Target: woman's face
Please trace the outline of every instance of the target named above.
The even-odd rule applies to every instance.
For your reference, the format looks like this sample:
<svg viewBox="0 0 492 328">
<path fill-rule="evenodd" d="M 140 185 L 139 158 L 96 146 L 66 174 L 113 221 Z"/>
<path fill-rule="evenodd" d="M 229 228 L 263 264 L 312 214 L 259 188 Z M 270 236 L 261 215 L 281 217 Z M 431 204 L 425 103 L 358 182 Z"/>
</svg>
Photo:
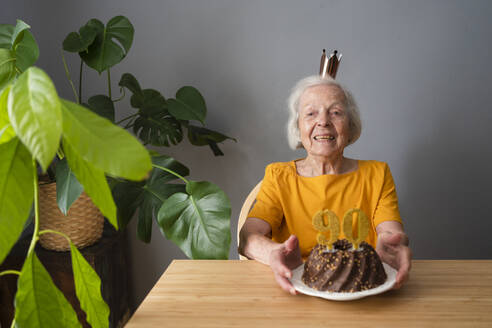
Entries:
<svg viewBox="0 0 492 328">
<path fill-rule="evenodd" d="M 318 85 L 306 89 L 300 98 L 299 105 L 299 115 L 298 124 L 300 132 L 301 142 L 309 155 L 330 157 L 343 155 L 343 149 L 348 145 L 349 139 L 349 119 L 346 110 L 344 93 L 337 86 L 323 85 Z"/>
</svg>

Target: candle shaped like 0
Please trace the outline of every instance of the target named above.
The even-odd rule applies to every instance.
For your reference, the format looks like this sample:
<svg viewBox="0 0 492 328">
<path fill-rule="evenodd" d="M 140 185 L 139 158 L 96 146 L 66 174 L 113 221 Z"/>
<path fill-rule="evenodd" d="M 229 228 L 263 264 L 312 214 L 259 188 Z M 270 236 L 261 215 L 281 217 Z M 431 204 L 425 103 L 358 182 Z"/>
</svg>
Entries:
<svg viewBox="0 0 492 328">
<path fill-rule="evenodd" d="M 358 248 L 360 243 L 365 240 L 369 232 L 369 221 L 367 217 L 363 211 L 356 208 L 354 208 L 347 211 L 344 216 L 343 221 L 343 229 L 345 236 L 349 242 L 353 244 L 353 248 L 356 249 Z M 352 228 L 353 221 L 353 217 L 352 217 L 354 213 L 357 213 L 357 238 L 354 238 Z"/>
</svg>

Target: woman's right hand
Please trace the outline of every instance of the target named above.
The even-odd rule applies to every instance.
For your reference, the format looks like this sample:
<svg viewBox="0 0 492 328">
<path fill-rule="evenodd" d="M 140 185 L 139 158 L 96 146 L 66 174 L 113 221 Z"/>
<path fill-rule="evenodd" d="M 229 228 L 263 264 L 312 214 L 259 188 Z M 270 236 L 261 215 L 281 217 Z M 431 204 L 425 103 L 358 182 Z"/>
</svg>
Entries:
<svg viewBox="0 0 492 328">
<path fill-rule="evenodd" d="M 303 263 L 299 246 L 299 241 L 295 235 L 291 235 L 286 241 L 273 249 L 270 253 L 269 260 L 269 264 L 274 274 L 276 280 L 280 287 L 293 295 L 298 294 L 289 280 L 292 276 L 292 270 L 296 268 Z"/>
<path fill-rule="evenodd" d="M 280 287 L 291 294 L 295 295 L 296 291 L 288 279 L 292 277 L 292 270 L 296 268 L 303 263 L 299 246 L 299 242 L 296 236 L 292 235 L 283 243 L 279 244 L 271 240 L 271 229 L 270 224 L 263 220 L 258 218 L 251 217 L 247 219 L 240 232 L 240 241 L 238 249 L 239 254 L 258 261 L 262 263 L 270 266 L 274 274 L 276 280 Z"/>
</svg>

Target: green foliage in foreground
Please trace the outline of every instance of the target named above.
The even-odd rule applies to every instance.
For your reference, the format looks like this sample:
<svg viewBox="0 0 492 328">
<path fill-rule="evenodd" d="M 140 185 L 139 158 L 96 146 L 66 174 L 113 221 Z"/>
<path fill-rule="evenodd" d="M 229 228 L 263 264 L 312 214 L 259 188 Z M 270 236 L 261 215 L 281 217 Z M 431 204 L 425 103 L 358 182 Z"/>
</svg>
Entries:
<svg viewBox="0 0 492 328">
<path fill-rule="evenodd" d="M 109 308 L 102 298 L 100 278 L 65 234 L 50 230 L 39 230 L 38 171 L 50 171 L 55 165 L 57 188 L 57 201 L 62 212 L 66 214 L 83 189 L 108 220 L 116 229 L 127 224 L 135 212 L 139 211 L 138 234 L 143 241 L 149 241 L 153 217 L 157 218 L 162 233 L 180 247 L 187 256 L 194 258 L 227 258 L 230 242 L 230 203 L 224 192 L 210 182 L 194 182 L 185 178 L 190 172 L 184 165 L 165 155 L 151 156 L 139 140 L 122 128 L 114 124 L 114 101 L 111 96 L 99 95 L 91 97 L 86 105 L 66 100 L 60 98 L 50 77 L 42 70 L 34 66 L 39 54 L 38 46 L 26 23 L 18 20 L 16 26 L 0 24 L 0 159 L 0 262 L 1 264 L 23 231 L 33 209 L 34 231 L 26 259 L 20 271 L 10 270 L 0 272 L 0 276 L 11 274 L 18 275 L 18 288 L 15 298 L 16 310 L 13 327 L 80 327 L 76 313 L 63 294 L 55 285 L 34 251 L 40 235 L 48 233 L 58 233 L 69 240 L 76 293 L 89 324 L 93 327 L 109 327 Z M 216 143 L 230 138 L 217 132 L 189 124 L 190 120 L 204 121 L 206 114 L 205 102 L 199 91 L 189 86 L 179 89 L 175 99 L 168 102 L 157 92 L 147 89 L 142 90 L 134 77 L 127 73 L 121 79 L 120 86 L 132 91 L 131 105 L 139 111 L 131 117 L 131 125 L 144 144 L 164 145 L 175 144 L 182 140 L 182 127 L 188 128 L 188 136 L 193 145 L 209 145 L 215 154 L 222 154 Z M 118 16 L 109 21 L 106 26 L 97 20 L 91 20 L 77 32 L 70 33 L 63 45 L 65 50 L 78 52 L 83 62 L 100 73 L 109 69 L 124 58 L 131 46 L 133 38 L 133 27 L 126 17 Z"/>
</svg>

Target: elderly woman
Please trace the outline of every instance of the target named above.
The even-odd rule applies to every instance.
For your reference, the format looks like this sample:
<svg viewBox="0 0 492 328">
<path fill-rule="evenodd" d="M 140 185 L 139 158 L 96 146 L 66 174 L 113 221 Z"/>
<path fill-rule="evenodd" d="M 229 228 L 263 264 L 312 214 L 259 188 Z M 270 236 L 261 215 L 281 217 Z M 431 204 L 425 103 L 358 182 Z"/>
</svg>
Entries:
<svg viewBox="0 0 492 328">
<path fill-rule="evenodd" d="M 370 231 L 366 241 L 374 247 L 383 261 L 398 270 L 395 288 L 399 288 L 408 278 L 411 264 L 411 251 L 408 247 L 409 241 L 403 230 L 394 183 L 389 167 L 383 162 L 368 160 L 358 160 L 344 157 L 344 149 L 359 138 L 361 131 L 361 123 L 357 106 L 350 92 L 330 78 L 311 76 L 299 81 L 292 92 L 288 102 L 290 113 L 288 124 L 288 137 L 291 148 L 304 148 L 308 154 L 305 158 L 287 162 L 273 163 L 267 166 L 261 188 L 255 203 L 240 233 L 239 253 L 251 259 L 257 260 L 270 266 L 279 285 L 289 293 L 297 294 L 288 278 L 292 277 L 292 270 L 302 263 L 316 243 L 317 230 L 312 226 L 312 216 L 320 210 L 329 208 L 341 220 L 346 211 L 353 208 L 361 209 L 370 220 Z M 340 238 L 345 238 L 342 231 Z"/>
</svg>

